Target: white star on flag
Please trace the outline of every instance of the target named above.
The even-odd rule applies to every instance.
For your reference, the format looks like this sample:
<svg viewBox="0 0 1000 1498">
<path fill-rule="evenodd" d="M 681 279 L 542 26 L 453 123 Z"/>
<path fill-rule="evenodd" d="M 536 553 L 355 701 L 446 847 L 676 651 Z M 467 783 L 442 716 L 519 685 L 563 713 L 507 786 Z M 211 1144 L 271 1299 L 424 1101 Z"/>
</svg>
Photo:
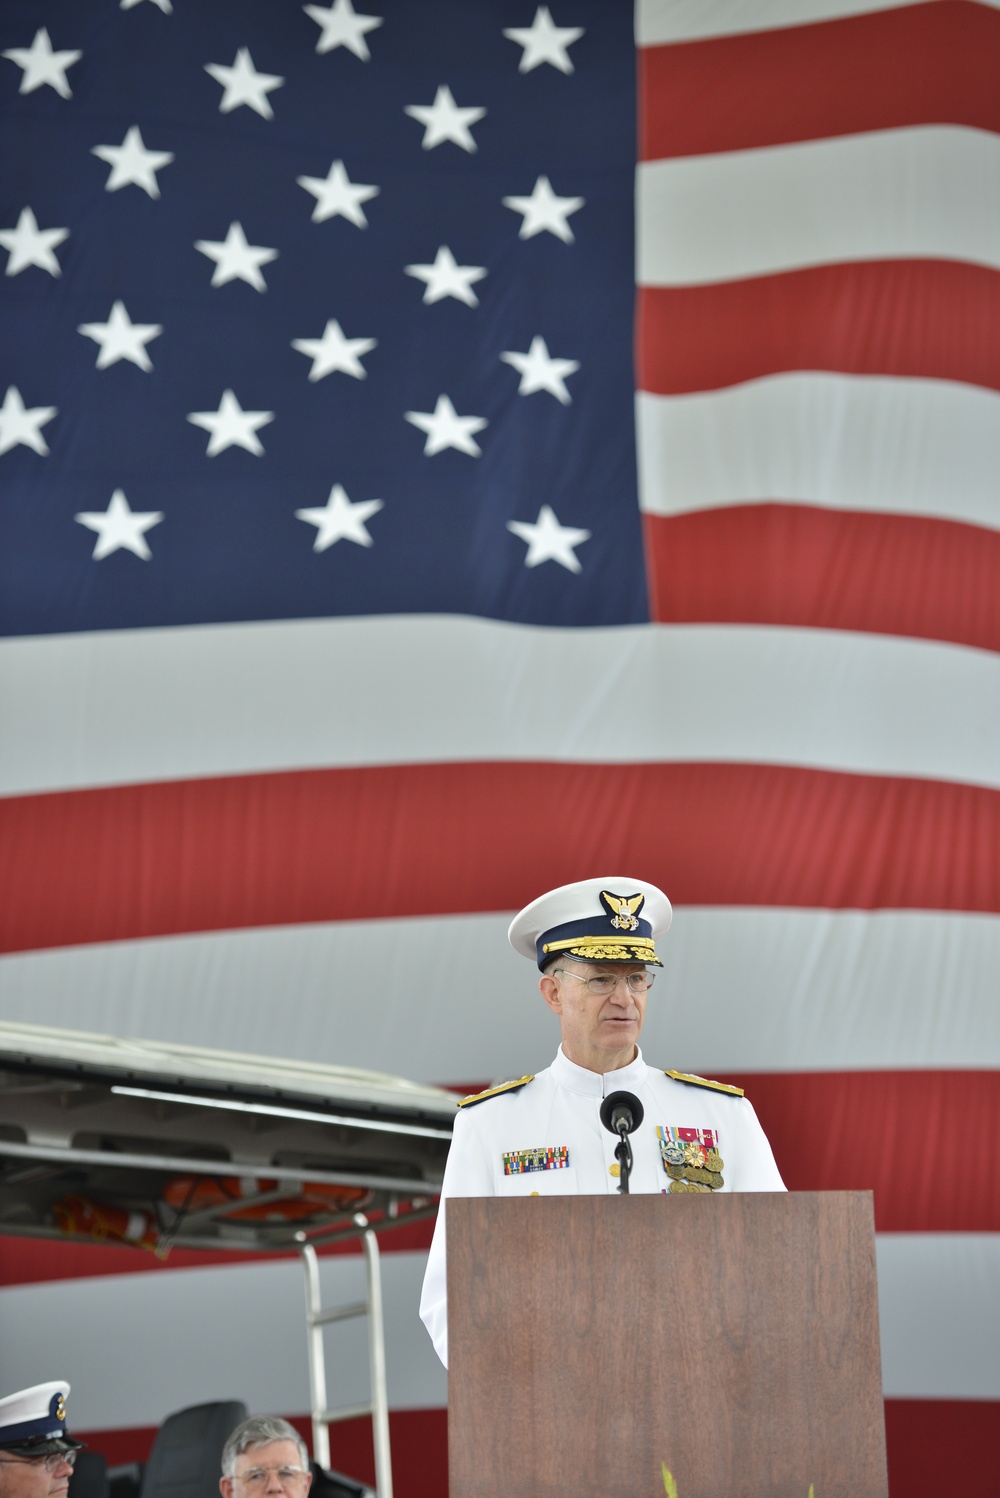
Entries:
<svg viewBox="0 0 1000 1498">
<path fill-rule="evenodd" d="M 53 88 L 64 99 L 71 98 L 71 91 L 66 76 L 67 69 L 78 61 L 83 55 L 80 50 L 53 51 L 47 29 L 43 26 L 36 32 L 30 48 L 11 48 L 4 51 L 2 55 L 23 69 L 19 92 L 25 94 L 47 84 Z"/>
<path fill-rule="evenodd" d="M 303 6 L 304 12 L 321 27 L 321 35 L 317 42 L 316 52 L 322 54 L 343 46 L 347 48 L 363 61 L 368 61 L 371 55 L 364 34 L 383 25 L 383 17 L 356 13 L 353 8 L 352 0 L 334 0 L 334 4 L 328 7 L 309 4 Z"/>
<path fill-rule="evenodd" d="M 310 381 L 316 381 L 333 372 L 342 372 L 359 379 L 365 379 L 367 372 L 360 362 L 361 357 L 377 345 L 377 340 L 370 338 L 346 339 L 338 321 L 329 319 L 321 339 L 292 339 L 292 347 L 314 360 L 308 377 Z"/>
<path fill-rule="evenodd" d="M 40 455 L 48 455 L 49 449 L 39 429 L 52 419 L 57 412 L 56 407 L 25 408 L 19 390 L 14 386 L 9 386 L 6 392 L 3 405 L 0 409 L 0 455 L 20 444 L 27 446 Z"/>
<path fill-rule="evenodd" d="M 589 539 L 592 533 L 588 530 L 561 526 L 551 507 L 546 504 L 541 506 L 536 524 L 517 521 L 507 521 L 507 528 L 528 544 L 528 550 L 525 560 L 526 567 L 534 567 L 547 560 L 553 560 L 572 572 L 579 573 L 582 569 L 573 549 Z"/>
<path fill-rule="evenodd" d="M 146 150 L 138 125 L 128 128 L 121 146 L 99 145 L 92 148 L 92 153 L 112 166 L 105 187 L 107 191 L 115 191 L 128 185 L 136 185 L 144 189 L 152 199 L 159 198 L 160 192 L 155 173 L 174 161 L 174 154 L 170 152 Z"/>
<path fill-rule="evenodd" d="M 539 391 L 546 391 L 552 394 L 564 405 L 572 402 L 564 383 L 565 378 L 580 369 L 578 361 L 550 357 L 544 338 L 535 335 L 526 354 L 510 351 L 501 353 L 500 358 L 518 371 L 521 376 L 518 389 L 521 395 L 526 395 Z"/>
<path fill-rule="evenodd" d="M 74 517 L 76 522 L 96 532 L 99 536 L 92 553 L 93 559 L 100 560 L 120 549 L 127 549 L 143 560 L 149 560 L 152 555 L 143 533 L 164 520 L 163 512 L 132 512 L 123 490 L 115 489 L 106 512 L 79 512 Z"/>
<path fill-rule="evenodd" d="M 217 412 L 188 413 L 187 420 L 209 432 L 210 438 L 207 447 L 207 456 L 212 457 L 232 446 L 238 446 L 257 456 L 263 455 L 264 448 L 256 434 L 258 429 L 273 421 L 275 413 L 263 411 L 244 411 L 230 388 L 223 392 Z"/>
<path fill-rule="evenodd" d="M 470 286 L 487 275 L 487 268 L 475 266 L 458 266 L 449 247 L 441 246 L 438 250 L 433 264 L 412 264 L 404 267 L 405 273 L 423 281 L 426 287 L 422 299 L 425 304 L 430 304 L 446 297 L 454 297 L 469 306 L 479 306 L 478 299 Z"/>
<path fill-rule="evenodd" d="M 433 413 L 405 412 L 405 419 L 427 434 L 424 450 L 425 455 L 433 455 L 450 447 L 473 456 L 479 456 L 482 452 L 472 435 L 489 425 L 486 419 L 474 416 L 458 416 L 449 396 L 441 394 L 438 399 Z"/>
<path fill-rule="evenodd" d="M 458 107 L 447 85 L 438 86 L 433 104 L 429 106 L 405 105 L 405 112 L 426 127 L 421 147 L 426 151 L 450 140 L 470 153 L 478 149 L 469 127 L 485 116 L 486 109 L 474 107 Z"/>
<path fill-rule="evenodd" d="M 60 244 L 70 235 L 67 228 L 40 230 L 31 207 L 25 207 L 21 212 L 15 229 L 0 231 L 0 245 L 10 252 L 5 274 L 12 277 L 31 265 L 47 271 L 53 276 L 61 275 L 61 268 L 54 251 L 55 246 Z"/>
<path fill-rule="evenodd" d="M 351 183 L 342 160 L 334 160 L 326 179 L 303 176 L 296 178 L 297 183 L 316 198 L 316 204 L 312 214 L 312 222 L 320 222 L 338 215 L 342 216 L 358 227 L 365 228 L 369 225 L 366 216 L 360 204 L 379 194 L 380 190 L 377 186 Z"/>
<path fill-rule="evenodd" d="M 567 74 L 574 70 L 566 49 L 584 34 L 584 28 L 574 27 L 556 27 L 547 6 L 538 6 L 531 28 L 504 27 L 503 35 L 524 48 L 519 64 L 519 72 L 529 72 L 543 63 L 548 63 Z"/>
<path fill-rule="evenodd" d="M 373 542 L 365 524 L 366 520 L 383 508 L 383 501 L 379 499 L 351 503 L 341 484 L 334 484 L 325 507 L 302 508 L 295 511 L 296 518 L 318 527 L 312 550 L 320 553 L 343 538 L 369 548 Z"/>
<path fill-rule="evenodd" d="M 90 323 L 79 325 L 77 329 L 79 333 L 92 339 L 101 346 L 95 363 L 97 368 L 106 368 L 122 359 L 128 360 L 147 372 L 153 367 L 145 345 L 163 332 L 162 325 L 133 324 L 124 305 L 119 299 L 113 303 L 108 320 L 103 323 Z"/>
<path fill-rule="evenodd" d="M 233 65 L 227 66 L 211 63 L 205 65 L 205 70 L 225 89 L 219 106 L 220 112 L 229 112 L 242 105 L 248 106 L 266 119 L 273 119 L 273 110 L 266 94 L 284 84 L 284 77 L 256 72 L 249 49 L 243 47 L 238 49 Z"/>
<path fill-rule="evenodd" d="M 217 287 L 236 279 L 243 280 L 260 292 L 267 290 L 260 267 L 274 260 L 279 252 L 275 249 L 249 245 L 241 225 L 237 220 L 230 224 L 225 241 L 219 242 L 200 240 L 195 242 L 195 248 L 215 262 L 215 268 L 212 274 L 211 285 Z"/>
<path fill-rule="evenodd" d="M 547 176 L 539 175 L 530 196 L 510 196 L 502 198 L 503 205 L 523 215 L 522 225 L 519 231 L 519 238 L 526 239 L 544 231 L 550 232 L 567 243 L 572 242 L 574 237 L 567 222 L 568 216 L 581 208 L 586 200 L 581 197 L 559 197 L 554 194 Z"/>
<path fill-rule="evenodd" d="M 152 0 L 164 14 L 172 14 L 172 9 L 171 0 Z M 120 0 L 120 9 L 125 10 L 133 8 L 141 2 L 141 0 Z"/>
</svg>

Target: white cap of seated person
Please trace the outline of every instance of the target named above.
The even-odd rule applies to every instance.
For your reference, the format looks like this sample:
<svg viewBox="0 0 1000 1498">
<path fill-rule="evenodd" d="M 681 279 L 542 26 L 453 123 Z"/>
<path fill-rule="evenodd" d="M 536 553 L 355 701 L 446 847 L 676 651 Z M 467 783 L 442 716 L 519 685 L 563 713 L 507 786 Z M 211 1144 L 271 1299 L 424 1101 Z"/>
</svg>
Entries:
<svg viewBox="0 0 1000 1498">
<path fill-rule="evenodd" d="M 0 1398 L 0 1498 L 65 1498 L 77 1453 L 82 1444 L 69 1434 L 66 1423 L 66 1403 L 71 1387 L 66 1381 L 52 1381 L 29 1387 Z"/>
</svg>

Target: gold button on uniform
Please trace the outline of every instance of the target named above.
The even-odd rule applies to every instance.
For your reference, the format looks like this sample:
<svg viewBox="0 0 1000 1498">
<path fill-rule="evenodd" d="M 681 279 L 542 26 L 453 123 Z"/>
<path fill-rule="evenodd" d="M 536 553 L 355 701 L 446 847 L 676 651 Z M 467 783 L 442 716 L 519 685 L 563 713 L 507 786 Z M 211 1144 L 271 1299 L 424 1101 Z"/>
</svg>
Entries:
<svg viewBox="0 0 1000 1498">
<path fill-rule="evenodd" d="M 617 1178 L 620 1176 L 621 1170 L 620 1163 L 616 1161 L 610 1165 L 609 1172 L 611 1176 Z"/>
<path fill-rule="evenodd" d="M 539 1196 L 539 1192 L 536 1190 L 530 1193 L 531 1196 L 535 1197 Z"/>
</svg>

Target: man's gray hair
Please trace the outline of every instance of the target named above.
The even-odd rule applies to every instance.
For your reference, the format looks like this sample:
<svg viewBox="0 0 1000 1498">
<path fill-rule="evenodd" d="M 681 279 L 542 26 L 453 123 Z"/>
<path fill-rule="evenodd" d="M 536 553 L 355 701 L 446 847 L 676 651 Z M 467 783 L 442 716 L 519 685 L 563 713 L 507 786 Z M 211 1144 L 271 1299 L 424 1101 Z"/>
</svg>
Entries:
<svg viewBox="0 0 1000 1498">
<path fill-rule="evenodd" d="M 280 1417 L 262 1416 L 252 1416 L 237 1426 L 227 1439 L 222 1452 L 222 1472 L 224 1476 L 234 1477 L 237 1458 L 251 1447 L 277 1441 L 293 1441 L 297 1446 L 302 1467 L 309 1471 L 308 1450 L 302 1437 L 290 1423 Z"/>
</svg>

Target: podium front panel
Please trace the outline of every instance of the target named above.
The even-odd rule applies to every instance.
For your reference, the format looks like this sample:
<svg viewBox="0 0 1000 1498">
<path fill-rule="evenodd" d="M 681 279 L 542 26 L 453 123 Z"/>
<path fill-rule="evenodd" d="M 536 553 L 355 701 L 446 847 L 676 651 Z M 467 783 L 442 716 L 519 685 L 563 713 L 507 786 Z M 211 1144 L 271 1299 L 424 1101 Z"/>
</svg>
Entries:
<svg viewBox="0 0 1000 1498">
<path fill-rule="evenodd" d="M 447 1204 L 450 1498 L 598 1498 L 664 1498 L 666 1467 L 681 1498 L 808 1498 L 811 1484 L 814 1498 L 887 1498 L 872 1199 L 869 1192 L 452 1199 Z"/>
</svg>

